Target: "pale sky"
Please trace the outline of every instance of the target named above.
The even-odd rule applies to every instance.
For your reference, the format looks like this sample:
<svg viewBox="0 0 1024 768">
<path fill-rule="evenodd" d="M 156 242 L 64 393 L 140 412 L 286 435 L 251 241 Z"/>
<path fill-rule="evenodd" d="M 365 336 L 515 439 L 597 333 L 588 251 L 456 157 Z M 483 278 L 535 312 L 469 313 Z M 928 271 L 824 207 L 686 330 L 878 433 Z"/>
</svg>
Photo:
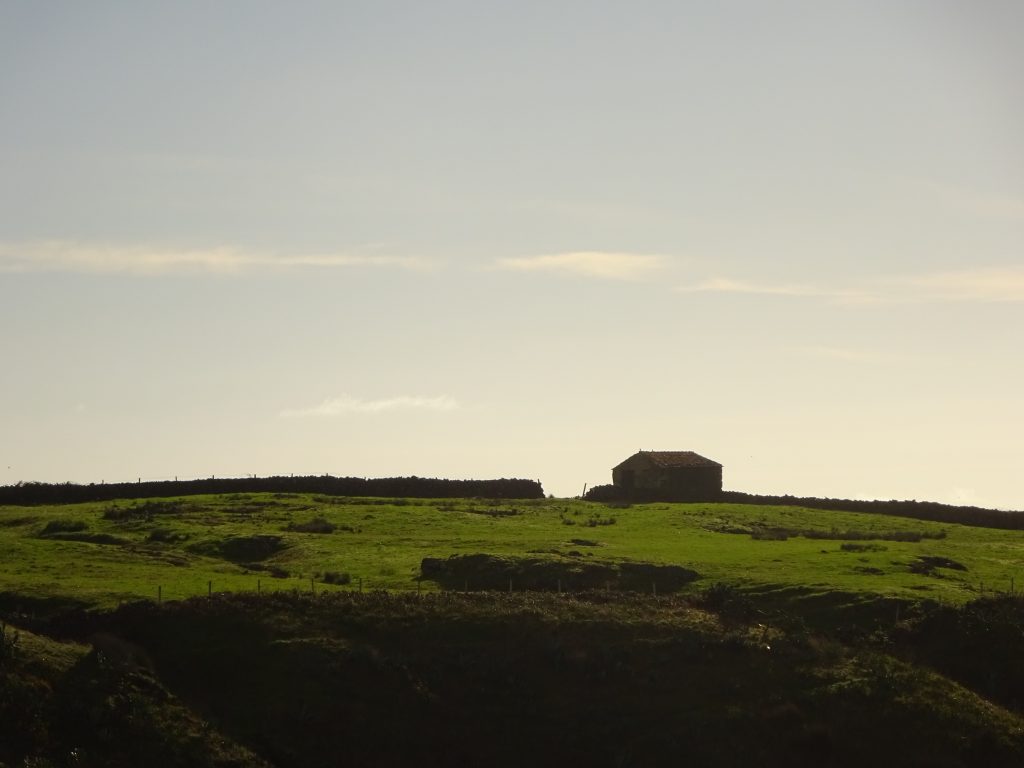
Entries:
<svg viewBox="0 0 1024 768">
<path fill-rule="evenodd" d="M 692 450 L 723 463 L 727 489 L 859 498 L 911 498 L 1024 510 L 1024 5 L 1016 0 L 913 1 L 518 2 L 0 2 L 0 483 L 279 474 L 538 479 L 556 496 L 610 481 L 610 468 L 639 449 Z"/>
</svg>

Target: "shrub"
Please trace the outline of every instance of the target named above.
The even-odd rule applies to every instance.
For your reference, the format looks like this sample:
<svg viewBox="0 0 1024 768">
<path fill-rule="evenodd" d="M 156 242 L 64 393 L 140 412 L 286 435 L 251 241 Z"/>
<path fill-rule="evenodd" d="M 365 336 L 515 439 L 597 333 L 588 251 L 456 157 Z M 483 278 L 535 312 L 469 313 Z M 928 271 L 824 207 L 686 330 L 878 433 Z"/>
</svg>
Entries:
<svg viewBox="0 0 1024 768">
<path fill-rule="evenodd" d="M 264 560 L 284 550 L 289 545 L 279 536 L 264 534 L 258 534 L 250 536 L 232 536 L 219 541 L 205 541 L 191 545 L 187 548 L 199 555 L 218 557 L 237 562 L 246 563 L 252 563 Z"/>
<path fill-rule="evenodd" d="M 351 583 L 351 575 L 346 572 L 327 571 L 320 575 L 320 581 L 327 584 L 340 585 L 346 585 Z"/>
<path fill-rule="evenodd" d="M 2 667 L 15 658 L 20 640 L 20 634 L 3 623 L 0 623 L 0 667 Z"/>
<path fill-rule="evenodd" d="M 583 498 L 588 501 L 602 502 L 615 501 L 622 501 L 626 500 L 626 492 L 620 487 L 613 485 L 601 485 L 590 488 L 586 493 Z"/>
<path fill-rule="evenodd" d="M 514 508 L 507 508 L 492 506 L 493 507 L 483 508 L 469 507 L 462 510 L 467 513 L 484 515 L 492 517 L 509 517 L 519 515 L 520 511 Z"/>
<path fill-rule="evenodd" d="M 909 564 L 908 569 L 913 573 L 934 576 L 938 576 L 936 569 L 940 568 L 953 570 L 966 571 L 967 567 L 961 563 L 948 558 L 937 556 L 919 556 L 917 559 Z"/>
<path fill-rule="evenodd" d="M 290 572 L 286 569 L 276 565 L 252 562 L 243 564 L 248 571 L 252 571 L 264 573 L 268 573 L 271 577 L 281 579 L 287 578 L 291 576 Z"/>
<path fill-rule="evenodd" d="M 780 541 L 786 541 L 791 532 L 784 529 L 772 528 L 756 528 L 751 531 L 751 538 L 757 540 Z"/>
<path fill-rule="evenodd" d="M 734 602 L 740 597 L 739 592 L 734 586 L 720 582 L 716 582 L 705 589 L 700 595 L 697 602 L 704 607 L 713 610 L 724 606 L 729 603 Z"/>
<path fill-rule="evenodd" d="M 715 520 L 708 523 L 704 526 L 705 530 L 713 532 L 732 534 L 752 534 L 753 529 L 749 526 L 735 523 L 729 521 Z"/>
<path fill-rule="evenodd" d="M 318 517 L 306 522 L 300 523 L 290 523 L 285 529 L 296 532 L 326 534 L 332 533 L 336 530 L 337 526 L 321 517 Z"/>
<path fill-rule="evenodd" d="M 108 520 L 121 521 L 136 519 L 150 520 L 155 515 L 165 515 L 180 514 L 185 511 L 185 501 L 170 501 L 150 500 L 128 506 L 123 506 L 112 505 L 103 511 L 103 518 Z"/>
<path fill-rule="evenodd" d="M 189 539 L 189 534 L 175 531 L 165 528 L 155 528 L 149 534 L 147 538 L 148 542 L 170 543 L 174 543 L 183 541 Z"/>
<path fill-rule="evenodd" d="M 421 563 L 421 579 L 437 582 L 443 589 L 470 590 L 524 590 L 553 591 L 557 589 L 569 592 L 619 590 L 648 593 L 656 583 L 658 592 L 675 592 L 700 576 L 696 572 L 679 566 L 637 562 L 620 563 L 571 559 L 529 558 L 482 554 L 454 555 L 447 558 L 424 558 Z M 577 550 L 575 558 L 581 557 Z"/>
<path fill-rule="evenodd" d="M 748 621 L 752 618 L 754 607 L 752 601 L 736 587 L 720 582 L 716 582 L 700 593 L 696 600 L 698 605 L 717 614 L 724 619 L 732 620 Z"/>
<path fill-rule="evenodd" d="M 135 516 L 135 512 L 133 507 L 122 507 L 115 505 L 111 505 L 104 510 L 102 516 L 104 520 L 121 521 L 128 520 Z"/>
<path fill-rule="evenodd" d="M 840 550 L 847 552 L 883 551 L 887 549 L 885 546 L 873 543 L 858 543 L 846 542 L 840 545 Z"/>
<path fill-rule="evenodd" d="M 65 519 L 56 519 L 48 522 L 41 532 L 43 536 L 57 533 L 78 532 L 86 530 L 88 526 L 84 521 Z"/>
</svg>

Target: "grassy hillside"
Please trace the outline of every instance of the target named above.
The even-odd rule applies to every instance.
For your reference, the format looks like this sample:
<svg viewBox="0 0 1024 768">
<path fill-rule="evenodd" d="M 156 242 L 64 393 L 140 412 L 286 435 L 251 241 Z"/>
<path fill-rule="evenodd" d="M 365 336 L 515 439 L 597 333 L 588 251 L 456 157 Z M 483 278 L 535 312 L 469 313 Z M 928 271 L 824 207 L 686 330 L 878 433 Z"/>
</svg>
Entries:
<svg viewBox="0 0 1024 768">
<path fill-rule="evenodd" d="M 277 766 L 283 768 L 450 765 L 737 766 L 1019 766 L 1024 755 L 1024 718 L 931 669 L 909 663 L 882 643 L 844 644 L 801 631 L 746 624 L 684 598 L 593 594 L 505 593 L 398 595 L 378 593 L 322 595 L 225 595 L 166 604 L 134 603 L 112 611 L 56 617 L 47 627 L 54 634 L 92 637 L 95 648 L 27 635 L 11 661 L 0 663 L 0 759 L 32 766 Z"/>
<path fill-rule="evenodd" d="M 625 507 L 564 500 L 489 501 L 356 498 L 284 494 L 242 494 L 31 507 L 0 507 L 0 592 L 110 606 L 131 598 L 178 599 L 214 591 L 378 589 L 400 590 L 435 589 L 433 581 L 417 582 L 422 559 L 479 553 L 553 560 L 569 569 L 575 563 L 636 561 L 684 566 L 697 572 L 696 590 L 718 581 L 751 591 L 808 596 L 836 593 L 960 604 L 984 593 L 1024 584 L 1024 534 L 860 513 L 724 504 L 646 504 Z"/>
<path fill-rule="evenodd" d="M 727 504 L 608 505 L 566 500 L 499 501 L 348 498 L 303 494 L 239 494 L 0 509 L 0 766 L 101 766 L 569 765 L 652 766 L 817 765 L 1016 766 L 1024 764 L 1024 635 L 1024 599 L 1004 595 L 1020 583 L 1024 534 L 857 513 Z M 595 590 L 561 595 L 586 574 Z"/>
</svg>

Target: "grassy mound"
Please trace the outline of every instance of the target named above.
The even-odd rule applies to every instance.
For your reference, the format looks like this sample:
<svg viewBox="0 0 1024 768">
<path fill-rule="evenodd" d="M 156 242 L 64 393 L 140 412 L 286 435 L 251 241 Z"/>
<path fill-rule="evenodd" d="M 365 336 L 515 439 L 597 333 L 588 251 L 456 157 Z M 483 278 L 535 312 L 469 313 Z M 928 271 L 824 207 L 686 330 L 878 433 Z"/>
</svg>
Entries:
<svg viewBox="0 0 1024 768">
<path fill-rule="evenodd" d="M 908 601 L 929 600 L 963 604 L 987 589 L 1007 589 L 1024 565 L 1024 541 L 1014 532 L 975 528 L 888 516 L 742 504 L 638 504 L 614 507 L 572 500 L 429 499 L 334 497 L 305 494 L 233 494 L 66 505 L 0 508 L 0 590 L 39 597 L 73 596 L 105 607 L 133 597 L 178 599 L 218 591 L 307 588 L 318 573 L 348 573 L 350 581 L 325 584 L 325 589 L 433 589 L 442 584 L 458 589 L 490 587 L 507 590 L 510 576 L 515 590 L 532 587 L 573 589 L 574 571 L 595 573 L 580 580 L 586 588 L 670 591 L 669 572 L 627 574 L 636 562 L 662 567 L 677 565 L 701 574 L 702 580 L 742 585 L 744 589 L 805 589 Z M 486 567 L 487 579 L 480 582 L 472 574 L 416 583 L 424 560 L 474 555 L 562 562 L 560 566 L 546 565 Z M 281 577 L 261 585 L 262 565 Z M 585 561 L 604 565 L 583 568 Z"/>
<path fill-rule="evenodd" d="M 237 563 L 259 562 L 267 559 L 281 552 L 287 547 L 287 543 L 279 536 L 268 534 L 258 534 L 247 536 L 232 536 L 222 540 L 201 542 L 189 547 L 192 552 L 209 556 L 220 557 Z"/>
<path fill-rule="evenodd" d="M 1024 720 L 940 675 L 899 659 L 883 646 L 850 647 L 796 630 L 737 623 L 680 598 L 594 593 L 587 597 L 539 593 L 431 593 L 424 596 L 346 593 L 315 597 L 284 594 L 224 596 L 163 605 L 129 604 L 114 612 L 78 618 L 77 632 L 104 631 L 145 650 L 156 673 L 130 672 L 127 695 L 151 699 L 142 689 L 163 690 L 170 704 L 187 702 L 192 714 L 151 707 L 130 733 L 175 731 L 178 717 L 215 723 L 218 745 L 237 744 L 280 768 L 350 765 L 369 766 L 476 765 L 721 766 L 864 765 L 1019 766 L 1024 758 Z M 129 712 L 115 707 L 108 728 Z M 76 681 L 78 691 L 92 691 L 91 683 Z"/>
<path fill-rule="evenodd" d="M 490 590 L 517 589 L 559 591 L 578 591 L 610 589 L 638 592 L 674 592 L 700 577 L 696 572 L 679 566 L 629 562 L 606 562 L 566 558 L 551 559 L 506 557 L 484 554 L 455 555 L 445 559 L 425 558 L 421 564 L 421 578 L 433 581 L 447 589 L 464 590 Z"/>
<path fill-rule="evenodd" d="M 64 642 L 5 625 L 0 631 L 0 765 L 44 767 L 73 766 L 124 768 L 139 766 L 196 766 L 200 768 L 269 767 L 266 761 L 222 735 L 168 691 L 150 671 L 100 652 L 84 643 Z"/>
</svg>

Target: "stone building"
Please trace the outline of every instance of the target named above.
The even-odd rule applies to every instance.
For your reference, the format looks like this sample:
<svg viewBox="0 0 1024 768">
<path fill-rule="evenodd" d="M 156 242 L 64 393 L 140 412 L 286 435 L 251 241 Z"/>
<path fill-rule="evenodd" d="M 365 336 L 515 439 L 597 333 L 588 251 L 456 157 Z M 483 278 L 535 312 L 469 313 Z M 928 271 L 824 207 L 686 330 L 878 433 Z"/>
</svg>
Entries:
<svg viewBox="0 0 1024 768">
<path fill-rule="evenodd" d="M 682 501 L 709 501 L 718 499 L 722 491 L 722 465 L 690 451 L 639 451 L 612 469 L 613 485 L 628 496 L 661 500 Z"/>
</svg>

